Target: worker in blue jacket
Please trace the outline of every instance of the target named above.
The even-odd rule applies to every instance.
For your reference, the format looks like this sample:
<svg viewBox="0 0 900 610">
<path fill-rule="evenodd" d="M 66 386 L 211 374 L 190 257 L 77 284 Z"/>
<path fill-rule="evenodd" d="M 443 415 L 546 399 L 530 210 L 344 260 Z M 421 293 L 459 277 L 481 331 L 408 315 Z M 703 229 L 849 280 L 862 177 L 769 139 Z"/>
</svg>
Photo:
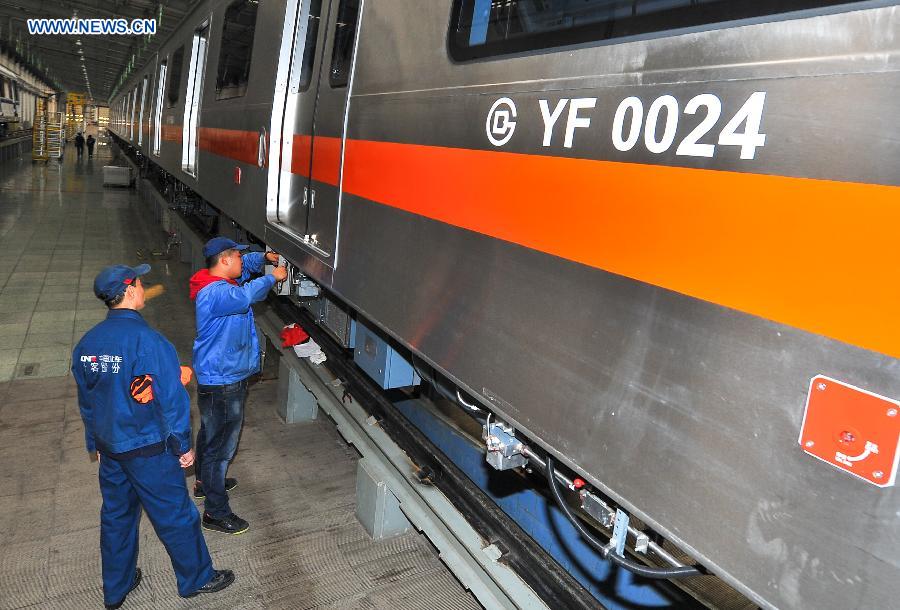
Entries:
<svg viewBox="0 0 900 610">
<path fill-rule="evenodd" d="M 276 266 L 270 274 L 251 280 L 251 275 L 263 273 L 266 262 L 277 264 L 278 254 L 257 252 L 242 254 L 248 247 L 225 237 L 217 237 L 206 243 L 203 250 L 207 267 L 194 274 L 190 281 L 190 297 L 195 301 L 197 334 L 193 349 L 193 364 L 198 383 L 198 404 L 201 414 L 201 425 L 197 441 L 195 497 L 205 499 L 202 528 L 229 534 L 241 534 L 249 528 L 249 523 L 232 512 L 227 494 L 238 482 L 234 479 L 226 479 L 227 469 L 236 452 L 241 430 L 248 387 L 248 378 L 260 370 L 259 346 L 251 304 L 265 299 L 275 283 L 287 279 L 286 266 Z"/>
<path fill-rule="evenodd" d="M 141 570 L 137 566 L 139 526 L 142 506 L 172 560 L 180 596 L 221 591 L 235 580 L 231 570 L 214 570 L 200 527 L 198 511 L 189 498 L 182 469 L 190 466 L 195 458 L 191 449 L 190 398 L 181 381 L 181 370 L 174 346 L 145 322 L 139 312 L 144 306 L 144 291 L 140 276 L 151 270 L 147 264 L 133 268 L 119 264 L 102 270 L 94 280 L 94 293 L 110 308 L 106 318 L 85 334 L 73 351 L 72 372 L 77 384 L 79 407 L 84 422 L 87 451 L 98 453 L 100 490 L 103 498 L 101 513 L 101 556 L 105 607 L 118 608 L 141 580 Z"/>
</svg>

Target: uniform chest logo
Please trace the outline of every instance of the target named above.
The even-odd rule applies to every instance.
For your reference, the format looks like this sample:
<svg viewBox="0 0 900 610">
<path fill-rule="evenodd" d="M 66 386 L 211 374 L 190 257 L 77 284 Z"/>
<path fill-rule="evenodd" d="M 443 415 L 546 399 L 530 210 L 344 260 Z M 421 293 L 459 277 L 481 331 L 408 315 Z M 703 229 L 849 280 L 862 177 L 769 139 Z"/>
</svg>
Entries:
<svg viewBox="0 0 900 610">
<path fill-rule="evenodd" d="M 121 368 L 123 361 L 123 357 L 118 355 L 103 354 L 98 356 L 94 355 L 84 355 L 80 356 L 80 362 L 84 365 L 86 370 L 95 373 L 109 373 L 118 374 Z"/>
</svg>

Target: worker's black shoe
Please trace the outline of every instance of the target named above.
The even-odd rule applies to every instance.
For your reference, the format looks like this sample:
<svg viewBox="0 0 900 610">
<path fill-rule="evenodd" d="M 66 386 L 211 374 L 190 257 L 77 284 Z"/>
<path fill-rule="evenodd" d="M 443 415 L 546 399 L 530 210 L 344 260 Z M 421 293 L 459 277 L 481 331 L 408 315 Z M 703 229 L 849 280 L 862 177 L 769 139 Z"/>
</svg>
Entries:
<svg viewBox="0 0 900 610">
<path fill-rule="evenodd" d="M 195 499 L 204 499 L 206 495 L 204 490 L 203 483 L 198 481 L 199 482 L 195 482 L 193 494 Z M 232 490 L 236 487 L 238 482 L 235 478 L 225 478 L 225 486 L 226 492 L 230 492 Z"/>
<path fill-rule="evenodd" d="M 249 524 L 246 520 L 242 519 L 233 513 L 223 518 L 214 518 L 204 513 L 202 520 L 202 527 L 207 530 L 216 531 L 233 535 L 241 534 L 245 532 L 249 529 Z"/>
<path fill-rule="evenodd" d="M 184 597 L 193 597 L 200 594 L 207 593 L 213 593 L 218 592 L 228 587 L 234 582 L 235 578 L 233 571 L 229 570 L 215 570 L 213 578 L 206 584 L 193 593 L 192 593 Z"/>
<path fill-rule="evenodd" d="M 121 607 L 125 601 L 129 593 L 138 587 L 141 581 L 142 577 L 142 572 L 140 568 L 136 568 L 134 578 L 132 585 L 129 590 L 125 595 L 119 602 L 112 604 L 105 604 L 105 608 L 108 610 L 115 610 Z"/>
</svg>

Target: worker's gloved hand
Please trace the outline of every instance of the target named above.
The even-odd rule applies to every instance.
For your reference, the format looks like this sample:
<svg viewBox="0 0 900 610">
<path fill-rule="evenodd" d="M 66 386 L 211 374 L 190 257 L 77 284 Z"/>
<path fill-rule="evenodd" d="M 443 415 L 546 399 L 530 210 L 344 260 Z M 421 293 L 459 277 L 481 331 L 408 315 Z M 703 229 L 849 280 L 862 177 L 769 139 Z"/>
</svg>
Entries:
<svg viewBox="0 0 900 610">
<path fill-rule="evenodd" d="M 287 269 L 285 265 L 284 265 L 273 268 L 271 274 L 277 282 L 281 282 L 287 280 Z"/>
<path fill-rule="evenodd" d="M 180 366 L 181 383 L 186 386 L 191 381 L 193 373 L 191 368 L 186 366 Z"/>
</svg>

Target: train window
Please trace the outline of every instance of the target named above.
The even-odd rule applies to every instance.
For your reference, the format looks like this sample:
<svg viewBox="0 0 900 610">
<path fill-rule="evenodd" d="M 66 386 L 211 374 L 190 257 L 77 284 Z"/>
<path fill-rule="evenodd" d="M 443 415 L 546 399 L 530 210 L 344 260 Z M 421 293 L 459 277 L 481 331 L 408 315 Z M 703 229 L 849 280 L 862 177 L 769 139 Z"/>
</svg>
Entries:
<svg viewBox="0 0 900 610">
<path fill-rule="evenodd" d="M 216 84 L 216 99 L 221 100 L 244 96 L 246 92 L 249 77 L 254 36 L 259 3 L 258 0 L 236 0 L 229 5 L 225 12 L 221 41 Z"/>
<path fill-rule="evenodd" d="M 151 121 L 153 128 L 153 139 L 152 148 L 153 154 L 158 156 L 160 154 L 162 125 L 161 126 L 162 107 L 166 82 L 167 60 L 160 62 L 157 78 L 156 91 L 153 107 Z"/>
<path fill-rule="evenodd" d="M 300 91 L 305 91 L 310 88 L 315 52 L 317 46 L 319 25 L 321 18 L 321 0 L 312 0 L 310 7 L 302 65 L 298 87 Z"/>
<path fill-rule="evenodd" d="M 219 71 L 216 77 L 216 100 L 223 100 L 244 95 L 247 91 L 247 83 L 250 79 L 250 58 L 253 52 L 253 35 L 256 31 L 256 13 L 259 6 L 259 0 L 234 0 L 225 11 L 225 19 L 222 25 L 222 34 L 219 51 Z"/>
<path fill-rule="evenodd" d="M 184 58 L 184 46 L 182 45 L 172 54 L 171 71 L 167 92 L 168 107 L 172 108 L 179 102 L 179 91 Z"/>
<path fill-rule="evenodd" d="M 613 39 L 778 14 L 847 3 L 847 0 L 792 0 L 779 2 L 767 0 L 454 0 L 448 45 L 451 56 L 458 61 Z"/>
<path fill-rule="evenodd" d="M 337 15 L 337 19 L 329 80 L 331 87 L 336 88 L 346 86 L 348 82 L 358 18 L 360 0 L 341 0 L 340 8 Z"/>
</svg>

